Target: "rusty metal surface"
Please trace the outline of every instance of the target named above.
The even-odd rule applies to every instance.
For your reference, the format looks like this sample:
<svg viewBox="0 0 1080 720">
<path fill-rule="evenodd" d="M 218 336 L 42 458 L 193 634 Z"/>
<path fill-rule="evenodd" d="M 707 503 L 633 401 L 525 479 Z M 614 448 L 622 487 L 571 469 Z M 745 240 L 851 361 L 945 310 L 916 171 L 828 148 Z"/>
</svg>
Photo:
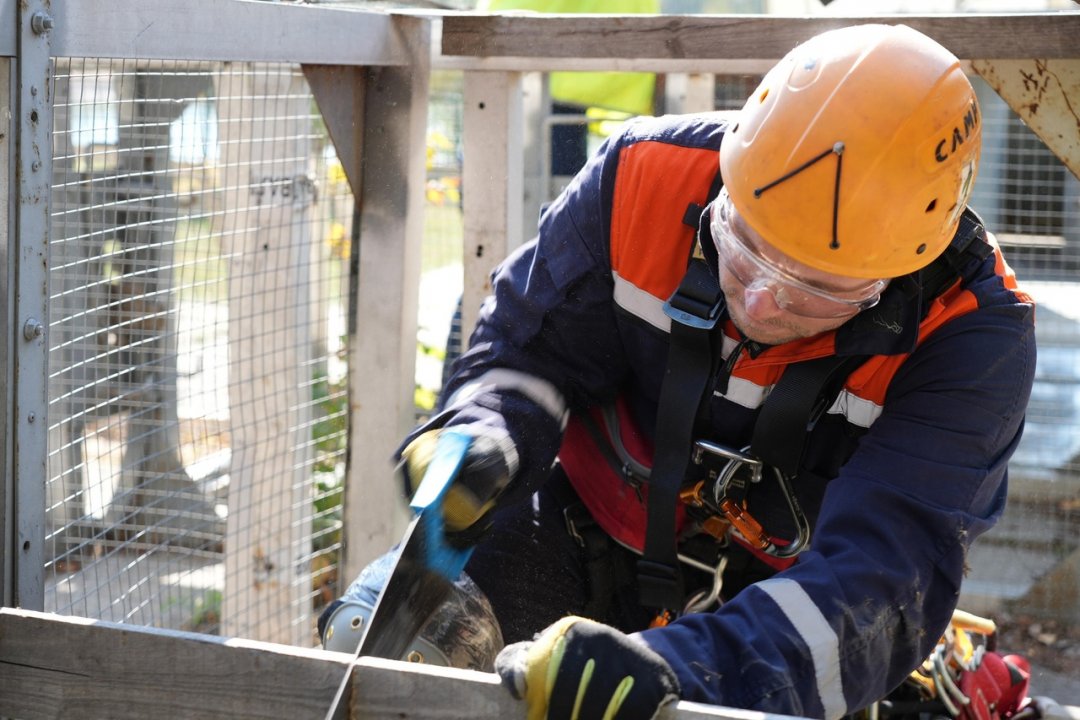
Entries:
<svg viewBox="0 0 1080 720">
<path fill-rule="evenodd" d="M 971 60 L 971 66 L 1009 105 L 1070 170 L 1080 179 L 1080 57 L 1071 59 Z"/>
</svg>

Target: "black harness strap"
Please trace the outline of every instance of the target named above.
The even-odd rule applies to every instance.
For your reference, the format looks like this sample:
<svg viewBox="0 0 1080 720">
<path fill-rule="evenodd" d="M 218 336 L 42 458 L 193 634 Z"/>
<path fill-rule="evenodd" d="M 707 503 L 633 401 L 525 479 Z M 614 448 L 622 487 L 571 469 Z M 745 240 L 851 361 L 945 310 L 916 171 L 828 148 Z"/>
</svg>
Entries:
<svg viewBox="0 0 1080 720">
<path fill-rule="evenodd" d="M 709 382 L 716 369 L 719 352 L 712 334 L 723 308 L 723 296 L 716 277 L 704 261 L 693 259 L 678 289 L 664 307 L 671 320 L 669 356 L 660 394 L 653 469 L 650 480 L 644 553 L 638 564 L 639 595 L 643 605 L 662 610 L 676 610 L 682 607 L 683 596 L 675 524 L 678 495 L 690 466 L 695 425 L 709 394 Z M 754 429 L 750 452 L 765 463 L 782 471 L 789 478 L 798 474 L 809 436 L 819 418 L 829 408 L 847 378 L 869 355 L 833 355 L 789 365 L 765 401 Z M 920 274 L 923 316 L 929 310 L 930 302 L 956 282 L 964 261 L 973 256 L 983 260 L 992 250 L 983 240 L 982 224 L 972 211 L 964 211 L 957 233 L 961 238 Z M 704 207 L 691 205 L 684 220 L 688 224 L 699 222 Z M 710 200 L 720 190 L 719 175 L 710 191 Z"/>
<path fill-rule="evenodd" d="M 825 413 L 840 391 L 846 378 L 868 359 L 868 355 L 840 356 L 832 355 L 789 365 L 766 399 L 755 424 L 750 453 L 766 464 L 778 468 L 790 479 L 798 474 L 810 433 L 821 415 Z M 984 240 L 983 226 L 974 212 L 966 211 L 961 217 L 957 232 L 959 242 L 951 244 L 943 254 L 920 273 L 924 306 L 920 309 L 923 317 L 928 311 L 931 303 L 961 277 L 961 266 L 970 258 L 985 259 L 993 249 Z"/>
<path fill-rule="evenodd" d="M 649 487 L 646 535 L 643 557 L 638 561 L 638 584 L 642 604 L 652 608 L 674 610 L 682 608 L 683 592 L 677 550 L 675 520 L 679 491 L 685 479 L 691 460 L 694 428 L 700 406 L 708 395 L 707 388 L 714 366 L 712 332 L 721 314 L 723 299 L 717 280 L 705 262 L 696 259 L 691 262 L 679 287 L 665 305 L 665 312 L 671 320 L 670 344 L 666 372 L 661 386 L 658 415 L 655 443 L 656 451 Z"/>
<path fill-rule="evenodd" d="M 806 440 L 820 416 L 826 411 L 846 378 L 860 365 L 867 360 L 867 356 L 842 356 L 831 355 L 789 365 L 768 396 L 755 423 L 750 449 L 750 453 L 767 465 L 777 468 L 788 478 L 794 477 L 799 470 L 806 445 Z"/>
</svg>

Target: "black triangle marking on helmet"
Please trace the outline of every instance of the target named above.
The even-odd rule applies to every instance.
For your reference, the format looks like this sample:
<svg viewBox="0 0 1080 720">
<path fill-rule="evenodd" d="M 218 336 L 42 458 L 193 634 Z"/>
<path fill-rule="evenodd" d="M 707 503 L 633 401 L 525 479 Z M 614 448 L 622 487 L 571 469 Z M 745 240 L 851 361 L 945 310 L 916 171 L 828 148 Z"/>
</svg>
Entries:
<svg viewBox="0 0 1080 720">
<path fill-rule="evenodd" d="M 832 240 L 829 247 L 834 250 L 839 249 L 840 245 L 838 239 L 838 218 L 839 192 L 843 155 L 846 145 L 841 141 L 837 141 L 833 146 L 776 179 L 758 188 L 753 191 L 754 197 L 759 198 L 766 191 L 793 177 L 831 154 L 837 155 L 837 161 L 834 185 L 832 228 Z"/>
</svg>

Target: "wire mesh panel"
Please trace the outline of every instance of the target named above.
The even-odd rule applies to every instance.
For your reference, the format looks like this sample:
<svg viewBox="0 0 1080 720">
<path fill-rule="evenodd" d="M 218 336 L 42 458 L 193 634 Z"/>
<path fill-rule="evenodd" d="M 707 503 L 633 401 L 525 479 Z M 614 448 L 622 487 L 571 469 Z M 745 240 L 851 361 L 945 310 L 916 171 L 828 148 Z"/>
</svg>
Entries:
<svg viewBox="0 0 1080 720">
<path fill-rule="evenodd" d="M 46 609 L 97 618 L 306 645 L 313 644 L 312 615 L 332 597 L 340 545 L 339 503 L 347 435 L 345 343 L 353 201 L 298 66 L 60 59 L 56 68 L 53 218 L 50 285 L 48 541 Z"/>
<path fill-rule="evenodd" d="M 463 78 L 460 72 L 445 71 L 433 73 L 429 95 L 426 152 L 426 179 L 418 331 L 417 382 L 416 402 L 418 419 L 424 419 L 433 408 L 439 391 L 447 378 L 447 370 L 461 350 L 460 301 L 463 287 L 462 264 L 464 221 L 462 213 L 463 192 L 462 173 Z"/>
<path fill-rule="evenodd" d="M 1080 423 L 1080 282 L 1080 183 L 1010 108 L 979 79 L 974 80 L 982 109 L 984 148 L 972 202 L 996 236 L 1022 287 L 1035 298 L 1038 363 L 1023 439 L 1010 464 L 1010 497 L 1005 516 L 971 557 L 972 572 L 965 584 L 969 593 L 1014 601 L 1011 608 L 1051 622 L 1075 618 L 1077 595 L 1073 574 L 1080 555 Z"/>
</svg>

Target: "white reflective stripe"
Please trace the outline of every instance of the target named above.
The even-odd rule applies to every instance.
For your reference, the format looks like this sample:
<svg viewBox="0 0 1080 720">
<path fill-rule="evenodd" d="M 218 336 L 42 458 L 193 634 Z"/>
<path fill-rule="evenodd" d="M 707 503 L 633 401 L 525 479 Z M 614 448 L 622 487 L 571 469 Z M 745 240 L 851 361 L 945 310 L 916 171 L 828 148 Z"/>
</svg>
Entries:
<svg viewBox="0 0 1080 720">
<path fill-rule="evenodd" d="M 727 393 L 714 392 L 715 395 L 749 409 L 754 409 L 761 406 L 772 386 L 762 386 L 745 379 L 734 377 L 729 378 Z"/>
<path fill-rule="evenodd" d="M 798 582 L 781 578 L 774 578 L 760 582 L 755 585 L 769 595 L 780 608 L 794 627 L 809 650 L 814 664 L 817 688 L 824 711 L 825 720 L 836 720 L 846 714 L 847 707 L 843 692 L 839 658 L 839 639 L 817 606 Z"/>
<path fill-rule="evenodd" d="M 453 426 L 453 429 L 466 432 L 475 437 L 482 435 L 497 441 L 497 446 L 501 449 L 510 477 L 515 477 L 520 466 L 519 457 L 516 447 L 507 430 L 501 427 L 482 426 L 474 424 Z"/>
<path fill-rule="evenodd" d="M 837 397 L 827 413 L 843 415 L 849 423 L 864 428 L 869 428 L 881 414 L 883 410 L 882 406 L 869 400 L 861 398 L 847 390 L 843 390 Z"/>
<path fill-rule="evenodd" d="M 522 394 L 547 411 L 559 424 L 561 429 L 565 428 L 568 414 L 565 399 L 555 386 L 545 380 L 523 372 L 502 368 L 490 370 L 459 388 L 447 401 L 446 406 L 451 407 L 463 403 L 479 392 L 494 391 L 513 391 Z"/>
<path fill-rule="evenodd" d="M 665 332 L 670 332 L 670 319 L 665 313 L 663 307 L 665 301 L 658 298 L 639 288 L 613 272 L 614 286 L 613 299 L 618 306 Z"/>
</svg>

